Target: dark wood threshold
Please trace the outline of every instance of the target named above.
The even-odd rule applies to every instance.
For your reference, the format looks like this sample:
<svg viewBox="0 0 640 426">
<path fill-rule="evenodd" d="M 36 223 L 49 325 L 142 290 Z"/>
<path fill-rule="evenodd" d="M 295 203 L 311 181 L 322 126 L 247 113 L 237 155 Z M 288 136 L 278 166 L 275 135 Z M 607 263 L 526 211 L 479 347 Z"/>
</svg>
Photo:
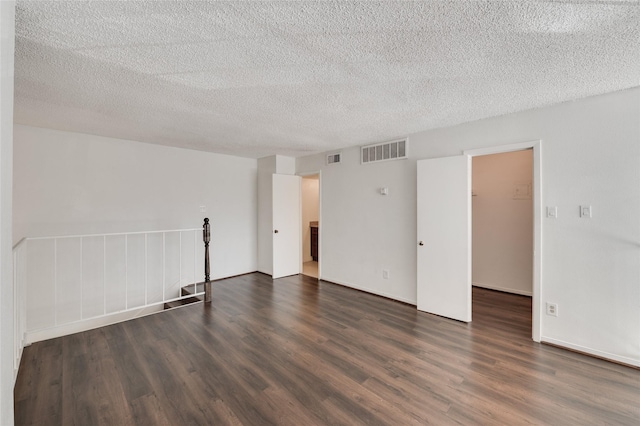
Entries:
<svg viewBox="0 0 640 426">
<path fill-rule="evenodd" d="M 164 308 L 165 310 L 177 308 L 185 306 L 196 303 L 203 302 L 202 298 L 196 297 L 190 297 L 188 298 L 182 299 L 170 302 L 165 302 L 164 304 Z"/>
</svg>

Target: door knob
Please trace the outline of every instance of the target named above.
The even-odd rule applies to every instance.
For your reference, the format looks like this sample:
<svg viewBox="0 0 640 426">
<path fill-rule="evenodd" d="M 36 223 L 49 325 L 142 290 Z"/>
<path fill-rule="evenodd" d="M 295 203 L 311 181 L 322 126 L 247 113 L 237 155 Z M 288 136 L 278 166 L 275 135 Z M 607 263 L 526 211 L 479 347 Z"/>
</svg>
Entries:
<svg viewBox="0 0 640 426">
<path fill-rule="evenodd" d="M 278 234 L 276 233 L 280 232 L 276 229 L 275 231 L 274 229 L 274 233 Z"/>
<path fill-rule="evenodd" d="M 417 244 L 419 244 L 419 246 L 424 246 L 424 245 L 423 241 L 421 241 Z"/>
</svg>

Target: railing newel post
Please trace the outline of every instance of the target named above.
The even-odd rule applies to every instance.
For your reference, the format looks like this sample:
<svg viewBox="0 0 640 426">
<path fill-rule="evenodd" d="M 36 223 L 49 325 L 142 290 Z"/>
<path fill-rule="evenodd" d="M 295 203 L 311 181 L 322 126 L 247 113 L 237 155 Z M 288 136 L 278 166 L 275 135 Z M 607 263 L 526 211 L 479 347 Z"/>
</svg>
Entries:
<svg viewBox="0 0 640 426">
<path fill-rule="evenodd" d="M 210 270 L 209 252 L 210 234 L 210 228 L 209 219 L 205 217 L 203 228 L 203 238 L 205 246 L 205 261 L 204 265 L 205 273 L 204 289 L 205 293 L 205 303 L 210 304 L 211 302 L 211 293 Z"/>
</svg>

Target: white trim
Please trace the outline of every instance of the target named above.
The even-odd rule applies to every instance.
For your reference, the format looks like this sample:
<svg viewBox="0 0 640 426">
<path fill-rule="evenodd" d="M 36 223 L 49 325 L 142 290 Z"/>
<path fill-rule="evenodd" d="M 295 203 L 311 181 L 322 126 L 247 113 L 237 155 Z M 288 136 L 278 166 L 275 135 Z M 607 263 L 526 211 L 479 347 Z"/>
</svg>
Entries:
<svg viewBox="0 0 640 426">
<path fill-rule="evenodd" d="M 199 292 L 189 295 L 181 296 L 164 301 L 157 302 L 144 306 L 126 309 L 116 312 L 106 314 L 101 316 L 83 319 L 43 329 L 32 330 L 25 333 L 25 339 L 28 345 L 40 341 L 63 336 L 125 321 L 154 313 L 163 311 L 164 304 L 193 297 L 204 296 L 204 292 Z"/>
<path fill-rule="evenodd" d="M 471 157 L 503 153 L 519 151 L 533 148 L 535 145 L 540 143 L 540 140 L 535 140 L 535 141 L 516 143 L 506 145 L 494 146 L 490 147 L 467 150 L 463 150 L 463 155 L 467 155 Z"/>
<path fill-rule="evenodd" d="M 128 263 L 128 235 L 125 235 L 124 247 L 125 267 L 125 309 L 128 309 L 128 295 L 129 291 L 128 286 L 128 268 L 129 270 Z"/>
<path fill-rule="evenodd" d="M 356 285 L 339 280 L 331 278 L 323 278 L 322 281 L 347 287 L 358 290 L 375 295 L 384 297 L 393 300 L 405 303 L 410 305 L 417 306 L 417 301 L 403 298 L 384 292 L 375 291 L 369 288 L 364 287 Z"/>
<path fill-rule="evenodd" d="M 145 263 L 144 267 L 145 269 L 145 305 L 149 304 L 148 303 L 148 239 L 146 233 L 145 236 L 144 240 L 145 246 L 145 255 L 144 253 Z"/>
<path fill-rule="evenodd" d="M 543 230 L 542 217 L 543 217 L 542 210 L 542 140 L 535 140 L 531 141 L 463 151 L 463 154 L 471 157 L 524 150 L 529 149 L 533 149 L 533 205 L 534 239 L 533 262 L 532 305 L 532 339 L 537 342 L 541 342 L 542 330 L 541 294 L 542 290 L 542 234 Z"/>
<path fill-rule="evenodd" d="M 13 247 L 15 248 L 25 240 L 42 240 L 51 239 L 74 238 L 103 237 L 110 236 L 132 235 L 141 234 L 145 234 L 166 233 L 175 232 L 198 231 L 202 231 L 202 228 L 193 228 L 189 229 L 160 230 L 152 231 L 146 231 L 124 232 L 115 233 L 93 234 L 66 235 L 56 236 L 30 237 L 24 238 Z"/>
<path fill-rule="evenodd" d="M 118 323 L 136 318 L 163 311 L 163 304 L 166 302 L 159 302 L 158 304 L 150 305 L 144 307 L 127 310 L 88 319 L 86 319 L 45 329 L 36 330 L 25 332 L 25 346 L 41 341 L 68 335 Z"/>
<path fill-rule="evenodd" d="M 472 286 L 482 288 L 503 292 L 508 293 L 532 297 L 532 292 L 528 291 L 514 289 L 510 288 L 506 288 L 490 284 L 486 284 L 482 283 L 472 282 Z"/>
<path fill-rule="evenodd" d="M 22 238 L 11 248 L 14 250 L 15 250 L 20 246 L 25 243 L 26 239 L 27 238 Z"/>
<path fill-rule="evenodd" d="M 319 171 L 303 172 L 297 173 L 298 176 L 303 177 L 318 175 L 322 174 L 321 173 L 321 170 L 317 170 Z"/>
<path fill-rule="evenodd" d="M 107 315 L 107 311 L 106 302 L 107 299 L 106 294 L 107 278 L 106 280 L 107 273 L 107 269 L 106 267 L 107 263 L 106 261 L 107 255 L 106 234 L 103 238 L 103 293 L 103 314 L 101 315 Z"/>
<path fill-rule="evenodd" d="M 57 275 L 58 271 L 57 262 L 57 239 L 53 238 L 53 243 L 53 293 L 54 321 L 54 325 L 58 325 L 57 319 L 58 313 L 58 301 L 57 295 L 58 291 L 57 286 Z"/>
<path fill-rule="evenodd" d="M 83 293 L 84 295 L 83 288 L 84 287 L 82 284 L 84 279 L 83 262 L 83 238 L 80 238 L 79 266 L 80 272 L 80 284 L 79 297 L 80 301 L 79 305 L 80 311 L 80 317 L 82 320 L 83 316 Z"/>
<path fill-rule="evenodd" d="M 586 347 L 543 336 L 540 341 L 548 343 L 558 346 L 566 348 L 583 353 L 587 355 L 591 355 L 605 359 L 611 360 L 637 367 L 640 367 L 640 360 L 630 358 Z"/>
<path fill-rule="evenodd" d="M 317 175 L 318 177 L 318 224 L 319 222 L 318 233 L 318 281 L 322 277 L 321 273 L 322 269 L 322 243 L 323 239 L 322 235 L 324 227 L 319 225 L 323 223 L 322 218 L 322 170 L 317 170 L 319 171 L 297 173 L 297 175 L 301 177 Z M 301 254 L 300 259 L 301 265 L 300 267 L 301 275 L 303 270 L 304 258 L 302 254 L 303 246 L 303 237 L 301 234 L 300 245 L 300 252 Z M 300 214 L 302 218 L 302 196 L 300 197 L 301 203 Z"/>
<path fill-rule="evenodd" d="M 323 252 L 322 250 L 324 238 L 323 235 L 325 227 L 322 217 L 323 217 L 323 200 L 322 193 L 323 183 L 322 172 L 320 169 L 318 172 L 318 222 L 319 225 L 318 230 L 318 279 L 320 280 L 322 276 Z"/>
</svg>

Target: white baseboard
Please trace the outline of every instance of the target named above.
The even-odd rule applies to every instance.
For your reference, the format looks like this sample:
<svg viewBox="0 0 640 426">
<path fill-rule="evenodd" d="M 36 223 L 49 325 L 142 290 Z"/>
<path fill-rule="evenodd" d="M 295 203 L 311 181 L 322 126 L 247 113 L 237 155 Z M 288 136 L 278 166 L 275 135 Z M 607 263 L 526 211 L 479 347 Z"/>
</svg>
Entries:
<svg viewBox="0 0 640 426">
<path fill-rule="evenodd" d="M 25 347 L 33 343 L 89 330 L 125 321 L 160 312 L 163 310 L 163 302 L 159 304 L 112 314 L 100 317 L 83 320 L 50 328 L 25 332 Z"/>
<path fill-rule="evenodd" d="M 416 306 L 418 301 L 414 300 L 410 300 L 387 293 L 383 292 L 374 291 L 368 288 L 356 285 L 339 280 L 322 276 L 321 280 L 351 288 L 355 289 L 383 297 Z"/>
<path fill-rule="evenodd" d="M 530 291 L 519 290 L 510 288 L 506 288 L 489 284 L 473 282 L 472 285 L 476 287 L 479 287 L 498 291 L 515 294 L 527 296 L 532 296 L 532 292 Z"/>
<path fill-rule="evenodd" d="M 164 310 L 164 302 L 158 302 L 157 304 L 128 310 L 115 313 L 95 318 L 77 321 L 71 323 L 39 330 L 27 331 L 24 334 L 24 347 L 33 343 L 89 330 L 122 322 L 160 312 Z M 217 277 L 211 282 L 213 282 L 236 276 L 237 275 Z M 246 273 L 253 273 L 253 270 Z"/>
<path fill-rule="evenodd" d="M 640 359 L 634 359 L 586 347 L 547 337 L 542 336 L 541 341 L 557 346 L 562 347 L 586 354 L 613 361 L 629 365 L 636 367 L 640 367 Z"/>
</svg>

